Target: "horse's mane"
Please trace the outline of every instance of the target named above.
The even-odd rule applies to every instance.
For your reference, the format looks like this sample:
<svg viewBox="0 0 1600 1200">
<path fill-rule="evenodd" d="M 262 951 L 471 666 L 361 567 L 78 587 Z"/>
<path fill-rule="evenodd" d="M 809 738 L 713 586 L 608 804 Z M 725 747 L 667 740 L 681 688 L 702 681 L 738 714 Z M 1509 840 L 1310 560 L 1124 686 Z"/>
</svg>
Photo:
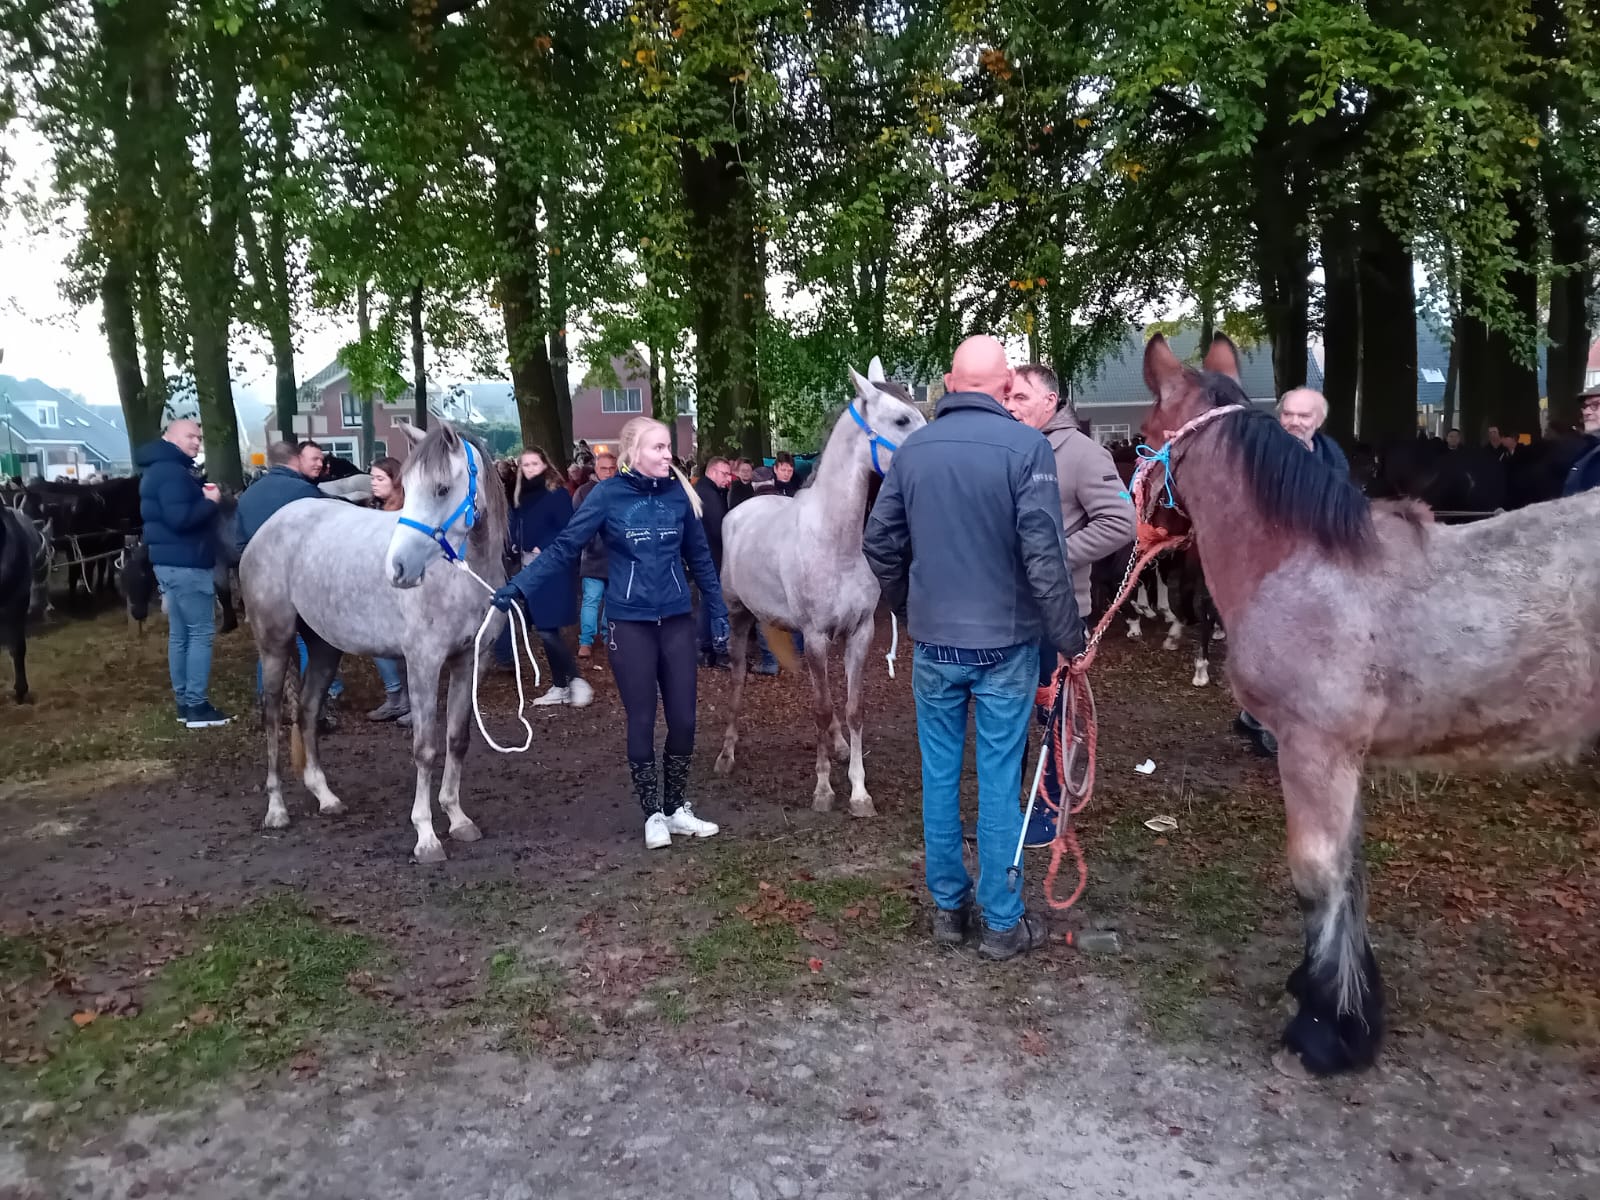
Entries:
<svg viewBox="0 0 1600 1200">
<path fill-rule="evenodd" d="M 820 470 L 826 448 L 840 419 L 857 397 L 852 397 L 831 407 L 820 426 L 826 431 L 806 479 L 801 485 L 801 490 L 811 487 L 820 476 Z M 877 390 L 916 408 L 915 396 L 906 385 L 894 380 L 886 380 L 873 385 Z"/>
<path fill-rule="evenodd" d="M 1240 471 L 1261 510 L 1296 535 L 1311 537 L 1330 551 L 1360 552 L 1370 545 L 1374 536 L 1370 503 L 1349 478 L 1340 475 L 1286 432 L 1272 414 L 1252 406 L 1238 383 L 1227 375 L 1203 371 L 1195 373 L 1211 408 L 1238 403 L 1244 410 L 1224 416 L 1218 424 L 1236 453 Z"/>
</svg>

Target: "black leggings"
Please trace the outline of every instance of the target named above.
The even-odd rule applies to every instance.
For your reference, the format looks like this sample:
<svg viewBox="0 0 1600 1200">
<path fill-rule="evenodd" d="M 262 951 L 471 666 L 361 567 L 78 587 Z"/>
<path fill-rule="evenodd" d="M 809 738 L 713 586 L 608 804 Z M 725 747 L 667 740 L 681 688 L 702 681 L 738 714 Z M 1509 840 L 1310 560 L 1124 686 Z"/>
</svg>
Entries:
<svg viewBox="0 0 1600 1200">
<path fill-rule="evenodd" d="M 653 762 L 655 724 L 658 692 L 665 711 L 667 733 L 665 748 L 666 755 L 689 755 L 693 752 L 696 719 L 697 647 L 696 621 L 689 613 L 655 622 L 616 620 L 606 622 L 608 658 L 626 712 L 627 730 L 627 756 L 630 762 Z"/>
<path fill-rule="evenodd" d="M 569 686 L 579 673 L 577 662 L 562 637 L 560 629 L 548 628 L 539 628 L 537 632 L 545 650 L 552 676 L 552 685 L 561 688 Z"/>
</svg>

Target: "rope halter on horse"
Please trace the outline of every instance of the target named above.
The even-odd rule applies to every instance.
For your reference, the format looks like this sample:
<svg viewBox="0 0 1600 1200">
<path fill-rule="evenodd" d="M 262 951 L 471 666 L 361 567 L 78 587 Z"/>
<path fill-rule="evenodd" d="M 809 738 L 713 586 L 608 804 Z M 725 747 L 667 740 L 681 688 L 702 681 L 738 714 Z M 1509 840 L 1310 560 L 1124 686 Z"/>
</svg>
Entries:
<svg viewBox="0 0 1600 1200">
<path fill-rule="evenodd" d="M 398 518 L 399 524 L 423 533 L 438 545 L 447 561 L 452 562 L 464 561 L 468 537 L 477 520 L 478 478 L 477 462 L 472 445 L 463 439 L 461 444 L 466 456 L 468 471 L 468 493 L 447 518 L 437 526 L 430 527 L 417 520 L 403 516 Z M 463 533 L 459 550 L 449 542 L 449 533 L 459 520 L 463 523 Z"/>
<path fill-rule="evenodd" d="M 856 402 L 852 399 L 847 410 L 849 414 L 868 437 L 871 450 L 872 467 L 880 478 L 885 474 L 884 468 L 880 465 L 878 452 L 880 446 L 891 453 L 899 449 L 898 445 L 877 432 L 856 408 Z"/>
</svg>

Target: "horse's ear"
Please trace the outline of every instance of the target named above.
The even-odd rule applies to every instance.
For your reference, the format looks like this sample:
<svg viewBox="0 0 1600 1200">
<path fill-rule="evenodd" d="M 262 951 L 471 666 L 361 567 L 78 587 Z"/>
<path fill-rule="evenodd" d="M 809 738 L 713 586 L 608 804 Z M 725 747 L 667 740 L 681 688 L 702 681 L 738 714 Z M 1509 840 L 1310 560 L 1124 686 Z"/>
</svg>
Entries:
<svg viewBox="0 0 1600 1200">
<path fill-rule="evenodd" d="M 438 427 L 448 448 L 452 451 L 456 449 L 460 441 L 460 436 L 449 422 L 441 421 Z"/>
<path fill-rule="evenodd" d="M 414 446 L 420 444 L 427 435 L 424 431 L 409 423 L 397 425 L 398 431 Z"/>
<path fill-rule="evenodd" d="M 852 383 L 859 397 L 865 400 L 870 399 L 877 394 L 877 390 L 869 379 L 862 377 L 852 366 L 849 370 Z"/>
<path fill-rule="evenodd" d="M 874 356 L 869 364 L 868 381 L 876 384 L 886 382 L 886 375 L 880 357 Z"/>
<path fill-rule="evenodd" d="M 1240 375 L 1237 347 L 1226 334 L 1217 333 L 1203 360 L 1202 367 L 1208 371 L 1225 375 L 1239 383 Z"/>
<path fill-rule="evenodd" d="M 1158 333 L 1150 338 L 1145 351 L 1143 372 L 1146 385 L 1155 396 L 1164 399 L 1181 382 L 1184 370 L 1182 363 L 1173 353 L 1164 336 Z"/>
</svg>

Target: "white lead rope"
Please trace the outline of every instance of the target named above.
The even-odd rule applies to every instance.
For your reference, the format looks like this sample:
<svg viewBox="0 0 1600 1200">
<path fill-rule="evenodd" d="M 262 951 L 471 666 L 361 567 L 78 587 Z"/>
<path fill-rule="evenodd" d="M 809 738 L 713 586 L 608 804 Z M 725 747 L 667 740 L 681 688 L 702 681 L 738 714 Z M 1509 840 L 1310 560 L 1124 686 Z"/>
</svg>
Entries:
<svg viewBox="0 0 1600 1200">
<path fill-rule="evenodd" d="M 520 627 L 521 647 L 533 669 L 534 685 L 537 690 L 541 682 L 540 672 L 521 605 L 513 605 L 508 616 L 516 618 L 510 625 L 513 664 L 518 697 L 517 718 L 525 730 L 525 742 L 519 747 L 502 746 L 491 736 L 484 723 L 478 696 L 479 678 L 482 660 L 481 642 L 497 610 L 491 603 L 475 635 L 472 681 L 472 706 L 477 725 L 486 742 L 496 751 L 502 753 L 525 753 L 532 745 L 535 730 L 525 716 L 526 702 L 518 643 L 518 631 Z M 496 590 L 472 570 L 462 558 L 455 563 L 492 595 Z"/>
<path fill-rule="evenodd" d="M 894 680 L 898 643 L 898 624 L 896 615 L 891 611 L 891 646 L 886 656 L 889 677 Z"/>
</svg>

